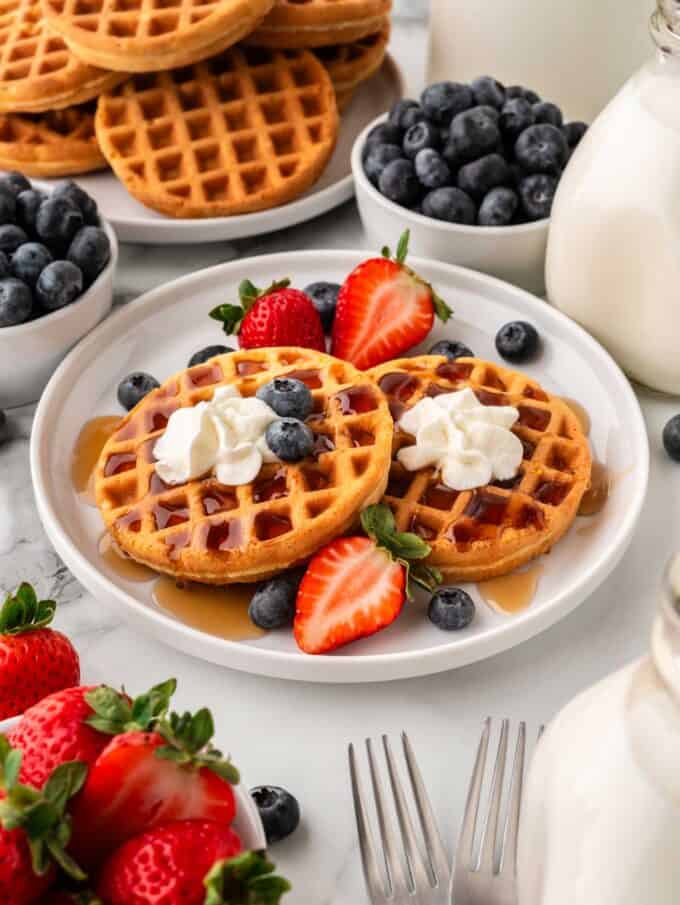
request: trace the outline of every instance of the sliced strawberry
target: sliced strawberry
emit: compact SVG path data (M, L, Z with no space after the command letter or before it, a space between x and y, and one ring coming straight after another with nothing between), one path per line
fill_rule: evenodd
M339 293L332 337L331 354L353 363L358 369L365 369L398 357L424 340L432 328L435 314L446 322L452 312L429 285L404 264L408 247L408 232L401 238L395 260L390 259L388 248L383 251L384 257L371 259L359 265L347 278Z

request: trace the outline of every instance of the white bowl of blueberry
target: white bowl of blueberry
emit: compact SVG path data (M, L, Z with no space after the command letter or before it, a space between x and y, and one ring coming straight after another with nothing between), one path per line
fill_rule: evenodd
M419 101L402 99L387 113L370 124L357 138L352 153L352 166L360 215L370 240L375 243L409 228L411 253L487 272L541 295L544 291L545 253L552 202L561 174L587 127L581 122L564 123L561 109L522 86L507 87L487 75L468 83L442 82L427 86Z
M18 406L37 400L56 367L74 345L109 313L112 305L114 273L118 250L115 234L109 225L99 216L96 203L86 192L70 180L59 182L50 194L34 185L20 173L8 173L0 178L0 407Z

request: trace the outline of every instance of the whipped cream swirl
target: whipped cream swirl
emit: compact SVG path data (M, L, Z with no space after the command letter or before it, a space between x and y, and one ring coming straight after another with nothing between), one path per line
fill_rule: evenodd
M412 471L433 466L440 470L442 482L455 491L469 490L483 486L494 480L508 480L516 476L523 457L523 448L520 439L510 430L520 416L516 408L508 406L483 406L469 387L459 391L422 399L400 418L399 427L416 438L415 444L401 449L397 458L407 470Z
M164 482L171 485L183 484L213 470L219 483L232 486L246 484L254 480L264 463L279 461L266 445L265 432L269 424L279 417L264 401L254 397L242 397L234 386L224 386L216 389L212 400L176 410L170 417L164 433L155 444L153 452L156 459L156 471Z

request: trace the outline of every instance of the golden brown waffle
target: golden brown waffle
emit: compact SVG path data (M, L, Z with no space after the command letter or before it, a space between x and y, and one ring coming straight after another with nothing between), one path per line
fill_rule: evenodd
M237 47L211 60L185 69L135 77L99 100L95 129L103 153L129 192L143 204L172 216L195 218L240 214L274 207L296 198L318 179L332 154L338 131L338 116L334 92L328 73L314 55L305 51L283 52Z
M313 48L351 43L378 32L385 26L392 5L391 0L276 0L274 7L257 29L246 38L247 42L254 45L282 48Z
M94 132L94 109L76 107L42 114L0 114L0 169L18 170L30 176L45 177L57 177L80 174L106 168L107 163L98 146Z
M104 447L95 475L97 502L109 532L128 555L153 569L200 582L216 584L261 580L306 559L324 544L350 528L364 507L379 500L384 492L389 471L393 426L386 400L366 376L347 363L311 350L292 348L239 350L177 374L139 403L123 420L120 428ZM210 476L176 487L165 486L156 473L152 451L173 411L212 397L216 387L233 383L244 397L253 395L259 386L282 374L298 377L308 385L314 398L314 410L308 422L315 434L315 454L300 463L265 465L254 483L236 487L221 486Z
M352 43L319 48L314 52L327 68L335 89L339 110L344 110L351 100L355 91L360 84L370 78L380 67L384 60L390 33L389 22L381 31Z
M149 72L186 65L206 59L233 45L254 29L272 7L273 0L43 0L43 9L50 26L62 36L74 52L87 63L117 71L130 72Z
M368 372L388 398L395 422L394 457L385 499L394 512L399 530L415 531L433 547L429 562L439 568L448 581L477 581L505 574L550 550L572 524L591 477L591 456L588 443L574 414L561 400L545 392L538 384L519 372L473 358L450 361L438 356L424 356L385 363ZM395 427L402 414L423 396L456 391L470 386L484 405L514 405L519 411L519 421L513 429L524 445L524 459L516 479L460 493L441 484L433 468L410 473L395 459L398 450L413 443L413 439Z

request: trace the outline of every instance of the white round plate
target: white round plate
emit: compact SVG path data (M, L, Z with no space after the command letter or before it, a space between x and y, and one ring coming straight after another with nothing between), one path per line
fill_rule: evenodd
M111 171L76 177L76 181L96 200L102 213L113 226L121 242L142 243L155 245L178 244L195 244L227 240L238 240L286 228L309 220L324 213L349 200L355 194L350 161L352 147L356 138L369 122L388 109L403 95L404 89L401 71L388 54L380 71L359 87L350 105L342 115L338 142L331 160L318 182L298 199L280 207L245 215L204 219L173 219L146 207L134 199ZM52 180L33 180L49 189Z
M415 259L410 263L435 286L456 312L448 324L436 327L421 352L438 338L462 339L482 358L497 360L493 339L501 324L521 317L536 324L545 345L539 360L525 369L550 391L573 398L585 405L593 419L592 441L595 453L618 477L606 507L594 520L581 520L544 560L537 594L530 608L512 617L501 615L482 602L475 587L469 588L477 601L477 616L470 627L458 633L441 632L426 619L426 594L409 605L396 623L381 633L326 656L306 656L297 649L291 632L273 632L258 641L230 642L195 630L158 609L152 601L151 584L132 584L109 570L96 551L103 526L97 511L81 503L71 485L69 453L83 424L93 416L121 412L116 400L116 386L129 371L142 369L162 380L184 367L194 351L224 339L216 322L207 317L212 306L236 298L238 284L245 277L262 286L286 274L300 287L319 279L341 281L367 254L347 251L310 251L249 258L207 269L154 290L121 310L87 336L59 367L43 395L33 427L31 450L32 477L38 507L45 529L60 556L85 587L101 600L111 602L120 614L163 641L200 658L249 672L290 679L329 682L379 681L435 673L488 657L522 642L551 625L587 598L616 565L631 539L646 491L649 461L646 432L639 406L627 380L606 352L579 327L542 301L494 278L444 264Z

